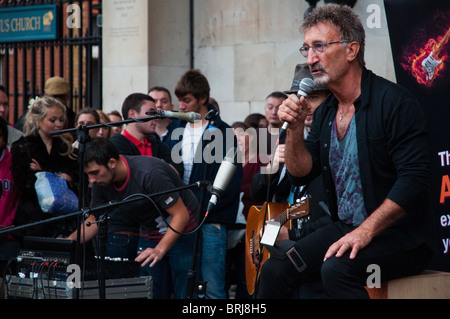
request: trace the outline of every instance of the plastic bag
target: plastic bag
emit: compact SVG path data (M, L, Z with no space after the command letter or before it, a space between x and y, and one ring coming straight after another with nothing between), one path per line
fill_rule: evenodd
M37 179L35 183L35 188L40 206L43 212L56 215L60 215L76 211L78 208L78 198L68 187L66 180L53 173L43 171L35 173Z

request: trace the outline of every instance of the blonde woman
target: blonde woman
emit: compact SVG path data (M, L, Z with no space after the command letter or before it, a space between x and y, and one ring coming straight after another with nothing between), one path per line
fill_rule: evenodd
M51 135L55 131L62 130L65 126L67 119L64 105L54 98L45 96L32 101L24 122L24 136L14 143L11 150L12 158L12 171L17 187L23 192L17 209L15 221L16 226L33 222L43 219L47 216L41 211L34 186L36 180L35 173L41 171L46 171L56 173L67 181L72 190L76 192L75 184L77 180L78 166L72 150L71 141L66 139L63 135ZM50 226L34 227L29 229L25 234L38 236L55 237L62 234L58 233L61 225L48 225Z

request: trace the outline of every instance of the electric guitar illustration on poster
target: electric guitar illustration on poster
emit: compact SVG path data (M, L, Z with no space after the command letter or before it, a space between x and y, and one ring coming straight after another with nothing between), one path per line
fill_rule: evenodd
M418 83L427 86L431 86L444 68L448 55L446 47L447 44L450 39L450 29L449 27L443 36L438 36L434 38L429 38L425 44L419 45L419 47L411 48L409 52L405 54L401 63L402 67L406 70L409 71Z
M432 50L426 58L422 62L422 68L425 73L425 81L432 81L435 75L436 68L440 66L444 62L441 56L442 50L445 45L448 41L450 37L450 27L440 42L435 46L433 46Z

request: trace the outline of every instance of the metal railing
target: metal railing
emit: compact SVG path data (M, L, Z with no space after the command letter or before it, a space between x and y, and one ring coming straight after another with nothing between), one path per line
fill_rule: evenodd
M56 5L57 21L57 38L53 40L23 41L0 43L1 83L8 90L10 106L10 122L15 123L21 115L25 113L30 99L43 94L45 81L52 76L60 76L69 81L71 88L70 106L76 112L88 105L100 110L102 106L102 57L101 20L101 0L86 0L80 1L54 0L50 1L40 0L0 0L0 14L4 9L16 7L26 7L31 9L35 6L51 4ZM78 19L74 25L74 19Z

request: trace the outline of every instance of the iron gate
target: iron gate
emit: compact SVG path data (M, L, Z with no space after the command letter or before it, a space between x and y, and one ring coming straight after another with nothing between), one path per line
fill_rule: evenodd
M60 76L69 81L71 88L70 104L75 113L88 105L101 110L102 102L102 53L101 30L101 0L68 1L64 0L0 0L0 11L5 16L15 9L28 9L32 10L46 5L52 5L56 12L56 34L55 39L47 40L31 40L23 39L0 43L1 83L8 91L10 103L10 122L15 123L26 110L30 99L43 94L45 81L51 76ZM3 23L0 27L10 27L10 25Z

